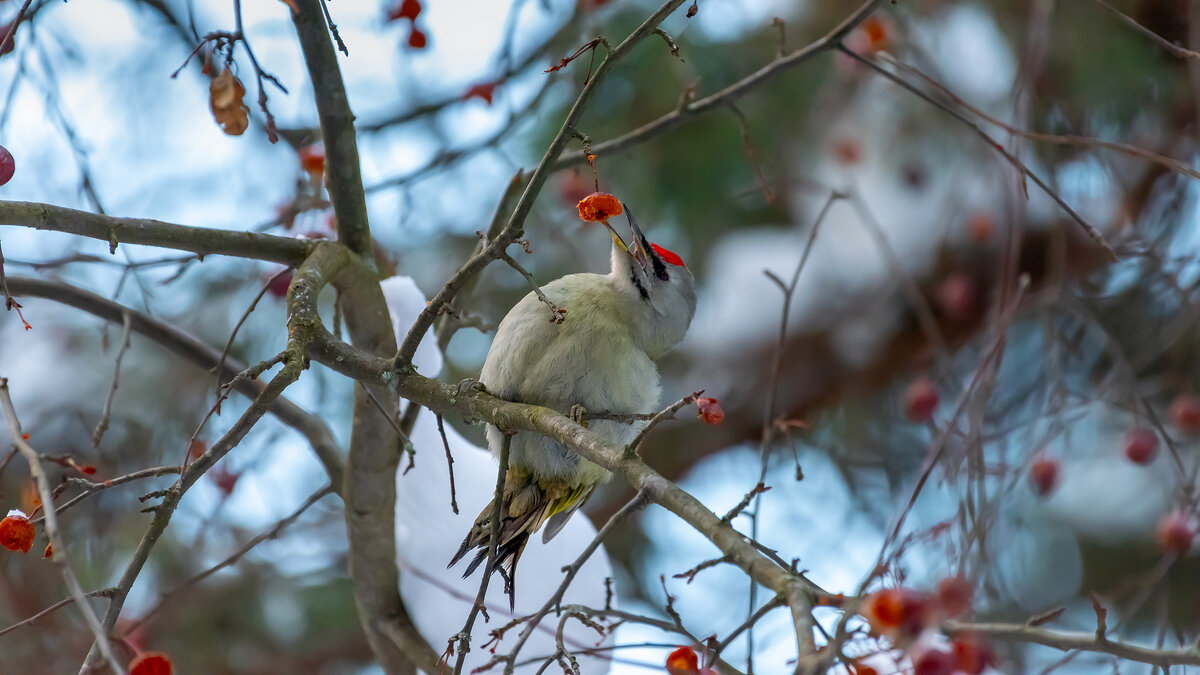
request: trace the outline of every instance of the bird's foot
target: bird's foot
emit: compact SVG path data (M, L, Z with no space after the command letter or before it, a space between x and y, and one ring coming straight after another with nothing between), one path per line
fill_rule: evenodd
M587 411L585 407L579 404L575 404L571 406L568 416L577 424L586 428L588 427Z
M478 380L471 378L464 378L457 384L456 391L456 397L461 397L466 393L472 391L486 393L490 393L485 386Z

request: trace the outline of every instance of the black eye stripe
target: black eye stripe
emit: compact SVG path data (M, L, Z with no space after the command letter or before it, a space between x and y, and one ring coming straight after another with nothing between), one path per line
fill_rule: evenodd
M669 281L669 277L665 265L657 254L650 247L650 256L653 266L654 272L656 277L663 281Z
M647 290L642 283L636 273L632 273L630 277L632 282L638 290L642 299L648 301L649 295Z

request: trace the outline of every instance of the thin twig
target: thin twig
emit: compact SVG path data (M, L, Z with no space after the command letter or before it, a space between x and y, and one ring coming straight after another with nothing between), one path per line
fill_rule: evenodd
M180 466L160 466L135 471L100 483L77 477L68 477L62 486L77 485L82 487L83 491L60 505L56 506L56 511L60 515L79 503L94 493L138 480L181 473L184 468ZM44 516L31 519L35 523L39 522Z
M942 625L943 629L950 637L960 633L968 633L996 640L1038 644L1066 651L1075 650L1107 654L1132 661L1163 666L1200 664L1200 649L1195 645L1179 650L1160 650L1112 640L1097 640L1094 633L1053 631L1030 626L1026 624L986 623L975 623L951 621Z
M108 428L113 404L117 390L121 366L124 356L130 345L131 329L131 316L124 312L122 321L123 325L121 344L115 360L113 380L106 399L101 416L93 433L92 438L94 448L99 448L105 432Z
M493 573L498 548L501 516L505 506L504 489L508 469L512 435L504 434L502 438L497 477L493 503L487 561L483 571L478 593L461 631L450 639L448 650L452 650L453 646L457 641L459 651L453 675L461 675L466 656L470 649L471 633L476 617L483 608L489 581ZM515 600L515 587L511 592L510 599Z
M184 494L210 468L242 440L266 413L271 404L278 399L284 390L299 378L303 361L297 357L286 361L283 369L276 374L241 416L225 434L202 455L187 466L176 483L154 511L154 518L144 534L121 577L105 614L103 625L105 630L110 630L115 624L130 590L140 574L154 547L169 524L172 516ZM81 673L87 672L95 663L96 648L104 649L97 643L89 653L81 669Z
M454 461L444 428L443 416L438 413L435 417L438 430L443 442L447 463L449 478L449 482L451 505L452 510L455 515L460 514L456 500L456 491L453 468Z
M33 327L25 319L21 311L23 305L17 302L10 292L8 286L4 271L4 266L5 260L3 254L2 247L0 247L0 289L3 293L4 297L6 311L16 311L26 331L30 330ZM10 27L15 29L15 23Z
M851 191L849 200L860 217L860 222L876 242L892 273L897 278L926 337L937 354L944 357L949 355L948 346L939 328L931 306L914 279L904 269L903 262L892 248L886 234L859 191L856 189Z
M635 454L639 452L640 446L651 430L666 420L674 419L676 413L683 408L695 402L698 397L705 392L701 390L684 397L651 417L648 422L635 436L627 446L627 452Z
M294 271L294 267L288 266L271 276L269 280L263 284L257 295L236 323L222 351L219 360L210 371L217 374L218 394L221 388L221 374L222 368L238 333L243 325L255 309L258 303L276 281L285 274Z
M993 125L1003 129L1010 134L1038 142L1086 147L1096 147L1111 150L1150 161L1177 173L1200 180L1200 172L1181 161L1129 144L1107 141L1098 138L1074 135L1049 134L1029 131L1010 125L970 104L956 94L944 85L913 66L898 61L894 59L888 59L890 63L899 69L912 74L950 99L957 105Z
M1095 2L1116 16L1124 23L1150 39L1173 56L1179 58L1200 60L1200 52L1195 51L1178 46L1168 41L1136 21L1127 15L1103 0L1095 0Z
M0 630L0 637L23 626L29 625L50 614L76 601L73 597L68 597L63 599L29 617ZM90 598L99 597L110 597L116 590L115 586L109 588L101 589L87 593L86 597Z
M551 313L550 321L557 324L562 324L566 317L567 309L559 307L546 296L529 272L523 268L520 264L505 251L501 251L497 254L497 258L503 261L522 275L525 279L538 299L550 309Z

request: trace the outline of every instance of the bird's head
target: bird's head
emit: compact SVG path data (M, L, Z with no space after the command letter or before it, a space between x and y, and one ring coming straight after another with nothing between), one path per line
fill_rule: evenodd
M651 358L658 358L682 339L694 315L696 307L695 279L679 255L649 241L642 232L629 208L622 204L630 229L628 242L610 225L604 221L613 239L611 278L614 284L630 296L633 307L634 337Z

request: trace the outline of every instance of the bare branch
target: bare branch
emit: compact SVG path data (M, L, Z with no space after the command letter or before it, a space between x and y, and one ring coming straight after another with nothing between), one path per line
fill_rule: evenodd
M368 259L372 251L372 245L353 116L350 109L335 50L330 38L330 27L322 0L295 0L291 14L312 81L328 169L325 174L337 221L338 240L358 255Z
M61 600L29 617L0 630L0 636L4 635L26 625L30 625L59 609L75 602L75 597L68 597ZM115 587L97 590L87 593L86 597L90 598L99 597L109 597L116 591Z
M1180 47L1170 42L1139 23L1127 15L1103 0L1095 0L1100 6L1117 16L1121 21L1143 35L1147 37L1176 58L1200 60L1200 52Z
M972 633L995 640L1014 641L1038 644L1066 651L1079 650L1106 654L1133 661L1164 667L1179 665L1200 665L1200 650L1195 645L1181 650L1160 650L1109 640L1097 640L1094 633L1052 631L1025 624L951 622L943 623L942 629L951 636L961 633Z
M98 448L109 425L112 407L118 387L120 371L123 358L130 345L131 323L130 315L124 312L122 320L123 325L121 343L115 359L113 380L104 404L101 416L92 435L93 447Z
M12 225L74 234L107 242L114 254L118 243L139 244L188 251L201 255L226 255L270 261L285 264L295 264L306 258L314 243L310 241L257 233L185 226L145 219L115 217L38 203L0 200L0 225Z
M314 504L333 492L332 486L327 485L311 494L294 512L277 522L269 529L255 536L222 561L195 575L171 589L161 593L157 604L125 629L125 635L132 633L142 626L161 610L171 599L224 568L234 565L254 548L265 541L276 538Z

